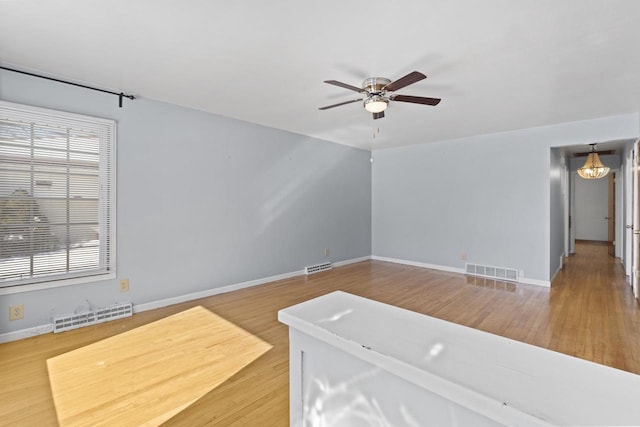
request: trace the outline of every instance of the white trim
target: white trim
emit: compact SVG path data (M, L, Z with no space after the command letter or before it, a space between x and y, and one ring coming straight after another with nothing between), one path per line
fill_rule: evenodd
M110 125L115 123L115 120L84 114L73 113L66 111L47 108L24 104L5 101L0 100L0 107L14 110L19 112L36 113L43 115L47 115L58 121L65 120L59 116L62 114L67 118L85 123L85 126L92 125L97 122L103 125Z
M547 287L550 287L550 284L553 283L554 279L563 268L564 259L565 255L563 253L560 257L560 264L559 266L553 274L550 281L549 282L549 286Z
M372 256L363 256L365 257L356 258L342 261L334 262L333 265L335 267L339 267L347 265L364 261L372 260Z
M304 275L304 270L299 270L291 272L259 279L252 280L230 285L178 296L151 302L133 305L133 314L167 306L180 303L238 290L277 281ZM47 324L29 328L0 334L0 343L4 343L18 340L52 332L53 330L53 324ZM371 260L371 256L357 258L336 262L334 266L343 266L363 261Z
M465 269L452 267L405 260L372 255L370 259L381 261L407 265L443 271L455 273L465 274ZM549 288L551 286L551 282L542 280L523 277L518 277L518 283L540 286Z
M549 281L542 280L523 277L519 277L518 280L519 283L533 285L545 287L550 288L551 286L551 282Z
M112 272L90 276L86 276L57 280L52 280L27 284L10 286L0 288L0 295L6 295L40 290L87 283L92 283L116 278L116 274Z
M371 259L381 261L407 265L431 269L463 274L466 272L463 268L458 268L446 266L430 264L426 263L405 260L385 257L376 256L372 256Z
M53 332L53 324L46 324L38 326L0 334L0 344L15 341Z
M238 290L259 285L304 275L304 270L301 270L287 273L230 285L211 289L152 302L134 305L134 314L140 312L197 299L203 298L219 294ZM334 268L371 259L370 255L358 258L341 261L333 263Z
M69 273L51 274L33 278L4 280L0 287L0 295L6 295L54 288L65 286L115 279L116 263L116 216L117 184L116 180L117 170L117 121L110 119L23 104L9 102L0 100L0 116L5 119L37 123L46 122L47 126L64 129L68 127L85 131L95 132L99 137L100 152L98 157L99 171L98 209L100 234L105 231L104 224L110 224L107 236L109 246L105 255L111 262L103 262L101 256L98 269L91 271L73 271ZM107 219L103 217L102 201L106 199L110 202ZM108 183L111 187L110 197L103 196L102 186ZM102 250L104 240L100 240L100 247ZM103 154L104 143L108 147Z
M137 313L167 306L220 294L234 291L267 283L299 276L304 275L304 270L291 272L268 277L210 289L193 293L178 296L156 301L140 304L135 304L133 308L134 314Z
M555 278L562 269L563 268L559 267L552 276L550 282L550 283L554 283L553 282Z

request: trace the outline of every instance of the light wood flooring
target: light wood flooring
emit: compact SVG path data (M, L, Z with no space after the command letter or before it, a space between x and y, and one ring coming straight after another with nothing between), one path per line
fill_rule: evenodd
M498 282L420 268L375 261L366 261L306 277L298 277L137 314L130 318L58 334L50 334L0 345L0 425L44 427L56 425L56 414L45 360L196 306L200 305L249 332L273 346L270 350L165 424L173 426L227 425L246 426L288 426L288 330L277 321L277 310L335 290L341 290L475 328L635 373L640 375L640 306L626 283L621 263L606 254L606 246L581 243L576 246L577 254L568 258L564 268L556 277L551 289L535 286Z

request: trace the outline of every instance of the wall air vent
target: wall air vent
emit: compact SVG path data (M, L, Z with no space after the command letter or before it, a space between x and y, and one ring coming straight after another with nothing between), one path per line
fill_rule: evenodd
M132 303L127 303L125 304L120 304L81 313L76 313L69 315L59 317L53 319L53 332L57 333L105 322L121 318L133 316Z
M511 268L488 266L476 264L466 263L465 266L465 272L466 274L490 278L500 280L507 281L511 281L518 282L518 270Z
M331 262L325 262L327 263L323 263L305 267L305 274L309 275L315 273L332 269L333 266Z

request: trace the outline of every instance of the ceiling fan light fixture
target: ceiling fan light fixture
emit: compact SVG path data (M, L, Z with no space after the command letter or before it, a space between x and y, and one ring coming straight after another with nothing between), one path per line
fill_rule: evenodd
M381 96L377 95L373 95L364 101L364 106L366 110L372 113L379 113L387 109L388 104L388 100Z
M598 154L595 150L595 144L591 144L592 148L583 166L577 170L579 176L585 179L597 179L605 177L609 172L611 168L604 166L600 159Z

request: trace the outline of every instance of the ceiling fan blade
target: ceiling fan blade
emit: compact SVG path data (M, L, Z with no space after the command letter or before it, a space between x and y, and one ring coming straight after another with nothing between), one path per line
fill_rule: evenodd
M376 113L372 113L373 117L374 120L383 118L385 117L384 112L383 110L382 112Z
M336 107L352 103L364 100L361 98L359 99L351 100L335 104L323 107L320 107L319 110L325 110Z
M396 101L414 103L434 106L440 103L441 99L437 98L421 97L417 96L397 95L392 95L389 100Z
M361 93L366 91L361 88L360 88L344 83L334 80L328 80L323 82L325 83L337 86Z
M417 71L415 71L408 74L403 77L392 82L386 85L383 89L387 91L395 91L417 82L421 80L426 79L426 75Z

